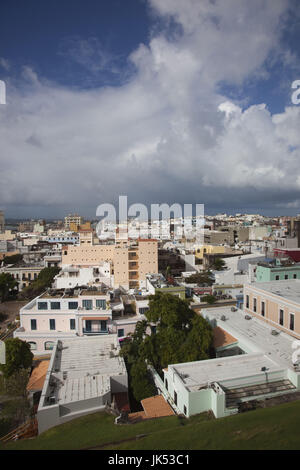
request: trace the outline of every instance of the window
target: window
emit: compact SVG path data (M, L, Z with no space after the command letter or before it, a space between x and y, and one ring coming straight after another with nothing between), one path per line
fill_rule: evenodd
M60 310L60 302L51 302L51 310Z
M123 337L124 335L124 329L118 329L118 337Z
M275 280L279 280L279 275L276 275Z
M152 334L156 334L156 326L151 326L151 332Z
M265 302L262 301L261 304L261 315L264 316L265 316Z
M185 405L184 406L184 414L187 415L187 409Z
M167 391L168 389L168 381L169 380L165 379L165 385Z
M177 394L175 390L174 392L174 402L177 407Z
M280 325L282 325L283 327L284 323L284 313L283 309L280 309L279 314L279 321Z
M37 348L37 346L35 342L29 342L30 348L32 350L36 350Z
M142 314L146 314L144 313L149 310L149 307L143 307L139 309L139 312L142 316Z
M74 301L70 301L69 303L68 301L68 309L70 310L74 310L78 308L78 302Z
M92 300L83 300L82 304L84 309L88 310L92 310Z
M48 305L47 302L38 302L38 310L46 310L48 309Z
M106 300L104 299L97 299L96 302L96 307L104 310L106 309Z
M293 274L293 279L297 279L297 274Z
M289 279L288 278L288 275L285 275L285 280Z
M75 330L75 319L70 319L70 328L71 330Z
M31 319L31 330L36 330L37 328L37 323L36 319Z
M246 295L246 308L249 308L249 295Z
M44 345L45 350L53 350L55 343L51 341L47 341L49 342L45 342Z
M290 330L294 331L294 314L290 314L290 327L289 325Z
M55 326L55 319L51 319L49 320L50 330L54 330L56 329Z
M253 300L253 311L256 312L257 310L257 300L255 297Z

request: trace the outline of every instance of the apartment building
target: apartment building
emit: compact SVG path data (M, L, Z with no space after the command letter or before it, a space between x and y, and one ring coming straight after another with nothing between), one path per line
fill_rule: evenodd
M277 259L270 262L258 262L256 269L256 282L263 282L283 280L294 279L300 279L300 263L282 263Z
M65 220L65 228L66 230L70 230L70 224L74 224L76 226L80 226L83 222L83 218L77 214L69 214L69 215L65 217L64 222Z
M252 284L245 284L244 289L244 309L247 314L252 315L282 331L296 338L300 338L300 280L296 279L290 279L288 280L278 280L267 282L256 282Z
M158 240L150 239L129 240L125 238L117 239L115 243L107 244L100 244L98 239L95 239L92 231L86 231L80 231L80 242L78 246L72 246L64 247L62 253L62 267L71 266L85 267L98 266L102 262L112 262L115 287L122 287L129 289L141 288L146 286L146 274L158 273Z
M68 266L62 269L58 275L54 279L55 288L59 289L66 288L74 288L80 286L89 285L100 286L102 283L109 287L113 287L112 264L111 262L101 262L98 266L84 267Z
M21 290L31 284L32 281L36 280L39 274L44 267L43 265L26 265L22 266L8 266L0 269L0 272L10 274L18 283L18 289Z
M57 339L66 339L79 336L91 336L108 334L112 329L112 312L110 306L110 295L108 289L85 288L87 289L75 289L57 290L51 289L31 301L20 310L20 326L13 335L29 343L34 354L45 354L52 350Z

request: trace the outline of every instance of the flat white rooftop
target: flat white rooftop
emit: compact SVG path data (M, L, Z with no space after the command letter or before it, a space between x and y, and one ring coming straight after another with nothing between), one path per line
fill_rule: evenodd
M126 374L126 368L123 358L119 357L119 347L117 335L107 335L107 336L84 338L64 339L59 341L53 352L55 356L51 362L52 366L51 372L48 377L50 388L47 395L55 396L56 402L60 405L102 396L110 391L110 377Z
M199 390L200 388L205 387L210 383L215 382L222 382L222 380L234 379L263 373L261 368L265 367L270 372L280 370L280 367L264 354L246 354L244 355L234 356L187 363L171 366L178 374L188 390L193 391Z
M241 346L246 345L249 352L258 352L263 353L282 367L287 367L293 370L292 355L294 351L292 344L296 339L277 329L279 333L276 337L271 334L271 330L276 330L276 328L257 318L252 315L251 320L245 320L245 313L241 310L237 310L236 312L232 312L230 307L219 307L219 308L202 309L202 315L211 321L215 320L216 326L220 327L235 337L239 342ZM226 321L220 320L224 316Z
M284 298L293 302L300 304L300 279L291 279L289 280L281 280L265 282L256 282L250 285L250 287L254 287L256 288Z

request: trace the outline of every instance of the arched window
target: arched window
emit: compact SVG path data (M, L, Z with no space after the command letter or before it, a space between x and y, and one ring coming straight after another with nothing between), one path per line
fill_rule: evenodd
M37 345L36 342L29 342L29 343L31 350L36 350L37 349Z
M55 342L51 341L47 341L49 342L45 342L44 346L45 348L45 350L52 350L54 348Z

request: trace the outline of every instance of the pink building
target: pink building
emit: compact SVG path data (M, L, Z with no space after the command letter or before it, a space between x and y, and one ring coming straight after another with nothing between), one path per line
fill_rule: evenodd
M73 337L84 336L106 335L112 332L112 311L110 307L110 295L107 289L102 290L93 288L86 288L88 289L52 290L44 293L27 304L20 311L20 326L13 335L30 343L32 351L36 354L45 354L52 350L57 339L68 339Z
M296 279L290 280L281 280L248 284L244 285L244 309L245 313L255 316L275 327L276 329L281 330L294 337L300 338L300 280Z

